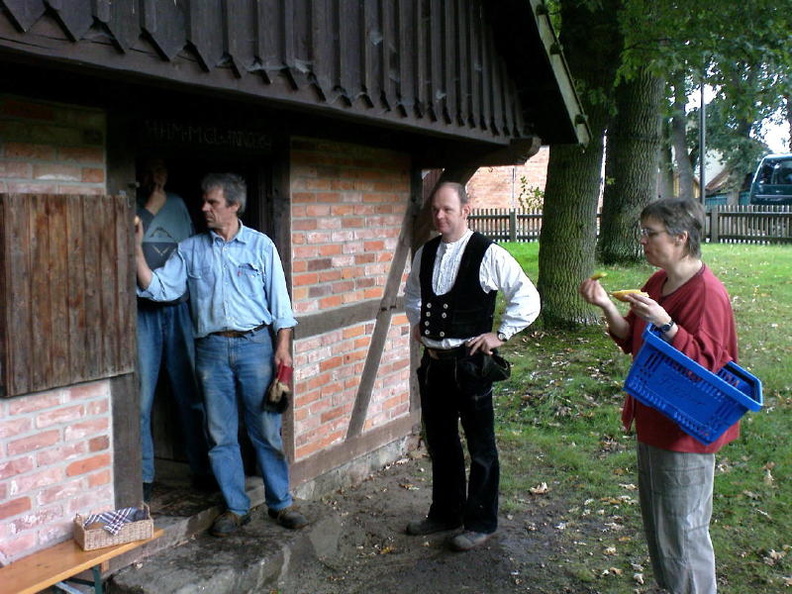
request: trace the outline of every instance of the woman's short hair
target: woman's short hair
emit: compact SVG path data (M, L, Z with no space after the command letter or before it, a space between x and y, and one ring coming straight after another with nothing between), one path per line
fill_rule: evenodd
M207 192L213 189L219 188L223 190L223 194L228 205L239 204L238 215L243 214L246 206L246 182L241 176L233 173L209 173L203 179L201 185L203 192Z
M688 254L699 259L701 255L701 244L704 238L705 226L705 212L701 203L693 200L674 198L668 198L652 202L643 209L640 216L641 221L649 218L653 218L663 223L668 233L672 235L688 233L687 250Z

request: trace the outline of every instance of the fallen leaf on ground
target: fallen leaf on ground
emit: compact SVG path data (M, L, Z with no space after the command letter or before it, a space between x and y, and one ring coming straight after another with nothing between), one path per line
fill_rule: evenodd
M786 556L786 552L782 551L775 551L774 549L770 549L763 557L763 561L766 565L773 566L780 561Z
M549 488L546 482L542 482L540 485L533 487L528 490L535 495L548 493L550 489Z
M399 486L407 490L414 491L420 490L420 488L410 483L400 483Z

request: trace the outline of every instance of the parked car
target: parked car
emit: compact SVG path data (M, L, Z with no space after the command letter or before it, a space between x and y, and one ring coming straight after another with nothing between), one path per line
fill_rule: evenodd
M750 204L761 205L792 205L792 154L772 154L764 157L758 166L751 185L750 194Z

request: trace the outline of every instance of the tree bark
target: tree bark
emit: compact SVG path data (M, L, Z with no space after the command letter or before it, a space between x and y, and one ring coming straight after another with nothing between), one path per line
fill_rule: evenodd
M658 166L661 142L660 135L660 106L664 90L664 81L643 69L634 78L620 82L615 92L617 112L608 129L603 205L598 248L599 260L605 264L625 264L639 262L642 258L642 251L637 240L636 229L641 210L649 203L657 199Z
M592 273L594 266L598 197L601 178L600 172L603 154L601 127L586 149L574 146L554 146L550 149L538 262L539 268L538 289L542 297L542 320L546 326L566 328L581 324L599 323L598 313L580 298L577 289L581 281ZM591 113L589 109L589 121L593 132Z
M674 158L679 178L678 185L677 197L690 200L695 199L694 186L694 172L686 140L687 128L686 106L687 98L685 94L684 74L680 73L677 77L681 80L675 81L675 93L671 126L671 143L674 153Z
M792 100L789 95L785 95L785 115L789 133L790 134L788 147L791 152L792 150Z
M659 161L658 186L658 194L659 198L671 198L675 196L674 181L673 152L671 148L671 123L670 118L664 122Z
M552 146L549 158L539 255L539 274L537 286L542 297L542 320L547 327L566 327L600 322L596 311L580 298L577 291L580 282L593 272L596 241L596 214L600 192L604 131L611 105L612 91L623 43L618 24L618 14L623 2L619 0L604 0L593 11L590 3L573 0L562 0L560 38L571 70L579 89L591 132L591 141L585 149L577 146Z

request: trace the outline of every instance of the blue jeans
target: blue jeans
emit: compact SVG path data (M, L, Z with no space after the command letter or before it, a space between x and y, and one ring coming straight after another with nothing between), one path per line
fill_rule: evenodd
M495 438L492 383L464 377L460 372L460 360L434 360L425 352L417 373L418 377L425 434L433 469L432 502L428 515L430 519L445 523L462 523L467 530L485 533L495 533L498 523L499 461ZM469 480L466 480L465 460L458 428L461 420L471 461Z
M239 423L242 418L252 444L265 487L265 502L270 509L277 511L290 506L292 499L289 489L289 471L281 435L282 415L261 410L266 391L272 379L274 359L272 339L268 327L239 337L207 336L196 341L196 368L204 395L210 444L210 461L229 511L242 516L249 511L250 501L245 488L245 474L239 439Z
M154 449L151 427L152 410L160 371L163 365L169 380L170 390L176 402L189 465L194 475L202 477L208 475L209 469L207 454L208 449L204 426L204 413L194 369L194 346L193 327L187 302L175 305L139 305L138 310L137 336L140 392L140 433L142 457L142 477L144 482L153 482L155 476Z

